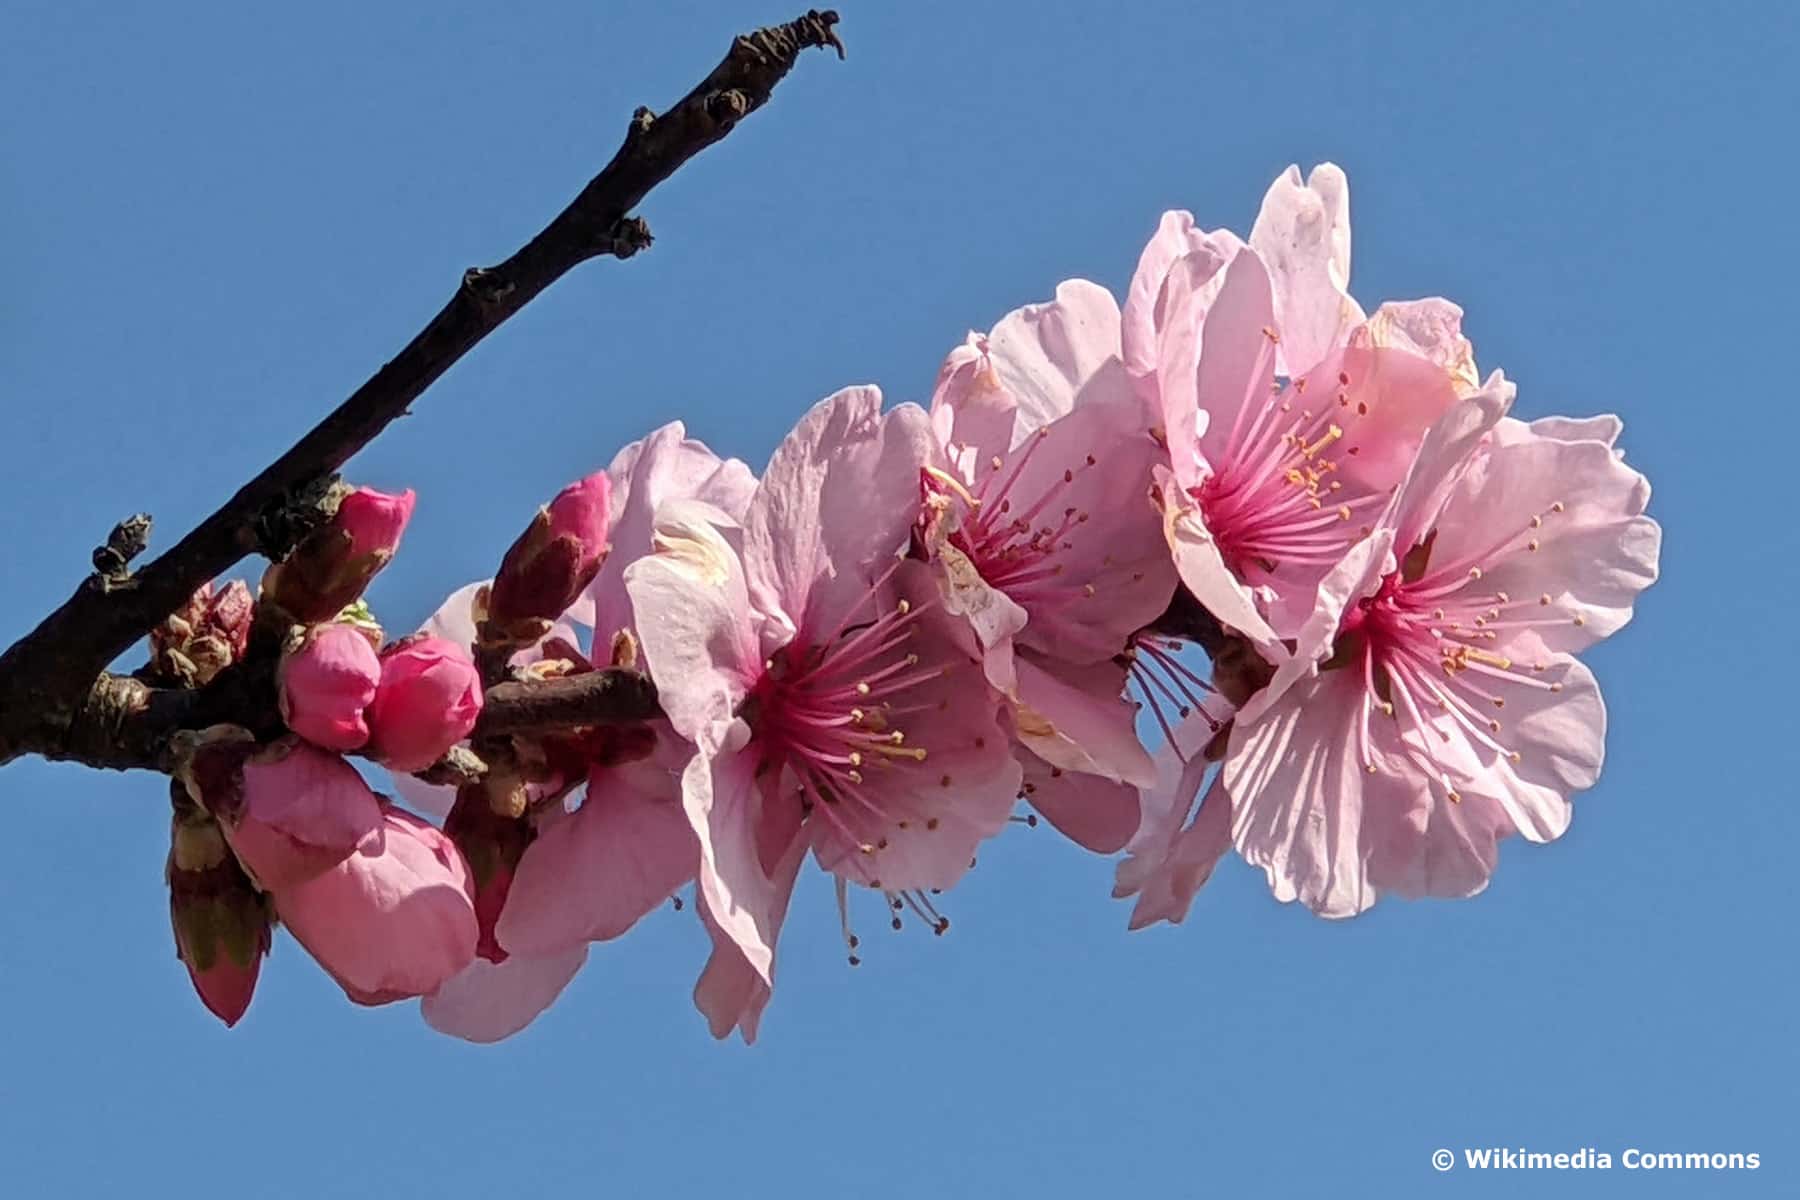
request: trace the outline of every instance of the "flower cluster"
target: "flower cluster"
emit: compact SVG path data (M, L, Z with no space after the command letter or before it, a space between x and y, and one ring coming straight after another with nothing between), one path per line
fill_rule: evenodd
M1571 796L1598 778L1605 712L1579 651L1620 628L1657 570L1659 529L1644 513L1650 489L1616 449L1616 418L1514 420L1512 383L1478 374L1457 306L1442 299L1384 303L1369 314L1349 294L1348 186L1331 165L1275 181L1247 240L1169 212L1142 253L1122 306L1100 285L1072 280L949 352L927 405L884 406L875 388L847 388L806 412L759 475L666 425L557 497L504 557L497 578L456 591L420 633L384 648L356 599L396 544L412 498L348 497L336 523L269 572L258 609L279 613L281 710L291 736L267 745L213 731L188 748L172 866L179 947L208 1006L229 1022L243 1012L273 913L358 1002L419 996L432 1027L480 1042L515 1033L557 998L596 943L617 937L689 884L712 947L693 994L714 1035L754 1038L774 984L779 934L806 861L833 877L849 962L860 961L851 896L873 893L886 921L946 931L935 898L973 867L982 841L1040 816L1079 846L1120 860L1114 895L1135 898L1131 925L1180 920L1227 849L1264 869L1274 895L1335 918L1362 912L1381 895L1470 896L1486 887L1502 837L1553 840L1569 826ZM655 683L660 719L475 740L487 771L458 785L429 770L476 727L484 682L557 678L607 668L640 669ZM444 820L443 831L373 795L342 754L387 763L410 807Z

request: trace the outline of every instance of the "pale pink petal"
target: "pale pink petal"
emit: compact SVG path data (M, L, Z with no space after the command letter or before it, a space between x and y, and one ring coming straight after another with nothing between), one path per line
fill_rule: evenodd
M1027 751L1021 754L1024 798L1029 805L1065 836L1086 849L1101 854L1112 854L1125 847L1140 827L1139 792L1133 785L1055 767Z
M762 850L765 798L758 776L758 755L754 749L723 752L710 760L703 754L696 754L682 774L683 805L700 847L699 893L722 932L738 945L744 958L765 981L771 978L774 946L785 902L765 865Z
M935 437L947 450L964 477L971 475L975 463L993 455L1005 453L1013 444L1018 405L1014 397L1004 389L989 357L987 334L971 333L965 343L952 349L941 366L929 410Z
M1461 795L1491 797L1505 812L1508 833L1514 829L1533 842L1549 842L1566 832L1573 813L1568 794L1594 786L1604 761L1606 714L1596 680L1586 666L1566 655L1546 653L1534 680L1545 687L1506 687L1501 737L1506 748L1519 756L1517 761L1490 751L1482 754L1484 770L1458 782Z
M1268 191L1248 242L1263 260L1273 281L1278 326L1281 332L1278 369L1290 376L1299 376L1336 349L1364 319L1362 311L1348 293L1351 253L1348 184L1340 168L1328 163L1317 166L1303 185L1297 167L1290 166Z
M1649 496L1649 483L1601 441L1563 441L1535 436L1495 447L1471 461L1447 493L1435 522L1428 581L1478 572L1480 592L1509 598L1494 628L1504 644L1511 629L1528 628L1553 650L1576 651L1608 636L1629 622L1636 595L1656 580L1660 550L1660 526L1642 513Z
M1425 539L1443 506L1444 499L1463 471L1469 468L1476 448L1510 408L1516 390L1498 370L1491 375L1481 391L1452 405L1427 433L1406 478L1395 493L1380 523L1394 530L1394 553L1401 556Z
M1017 474L1008 473L1015 505L1042 508L1033 519L1041 530L1057 530L1054 552L1044 561L1051 577L1006 587L1010 597L1025 608L1029 618L1017 641L1046 655L1075 663L1097 662L1120 654L1128 638L1165 610L1177 582L1157 511L1150 498L1153 468L1167 456L1149 434L1135 404L1093 402L1041 430L1035 451Z
M741 521L756 479L748 466L736 459L721 459L700 441L687 437L684 425L676 420L620 450L607 469L612 488L609 537L612 550L578 607L568 615L595 630L596 646L605 647L620 629L632 628L632 610L624 586L624 572L631 562L651 552L655 513L667 501L692 498L712 505Z
M1142 852L1141 861L1120 863L1114 897L1136 894L1137 900L1127 926L1134 930L1162 921L1177 925L1186 918L1196 893L1210 878L1218 862L1231 847L1231 808L1221 775L1216 773L1191 824L1176 828L1159 848ZM1197 756L1187 764L1181 789L1197 789L1207 764Z
M680 773L693 750L659 722L658 750L649 758L590 772L585 799L577 811L541 829L521 859L495 933L501 946L511 954L547 955L580 943L616 938L694 877L700 853L695 833L681 802Z
M514 954L498 965L480 958L421 1000L421 1012L426 1023L436 1031L476 1043L495 1043L521 1031L554 1002L587 960L588 948L584 943L543 959Z
M1184 920L1196 892L1209 879L1215 864L1231 846L1230 800L1223 787L1221 774L1216 771L1198 815L1189 823L1199 791L1213 765L1204 754L1218 733L1217 718L1197 713L1187 718L1156 755L1157 784L1141 794L1143 819L1115 873L1114 898L1139 897L1128 926L1134 930L1162 920L1177 924Z
M1111 660L1078 666L1021 654L1017 661L1018 688L1013 708L1013 722L1019 742L1051 766L1142 787L1155 784L1156 766L1136 734L1136 708L1123 699L1128 668Z
M654 537L655 552L632 563L624 578L634 611L645 615L634 623L640 632L645 663L657 685L660 706L678 734L711 752L718 749L748 688L761 671L762 654L756 639L757 617L751 613L743 563L711 518L719 512L692 500L667 503L659 516Z
M1128 373L1136 379L1154 375L1157 369L1159 332L1168 321L1174 306L1182 298L1223 282L1222 270L1244 244L1227 229L1209 233L1196 228L1192 215L1184 211L1169 211L1162 216L1157 230L1145 247L1127 292L1122 318L1121 340L1122 360Z
M1376 903L1377 889L1369 874L1371 844L1418 806L1427 784L1403 761L1386 763L1374 774L1366 773L1357 755L1357 719L1362 707L1361 678L1355 671L1325 672L1292 688L1254 725L1236 724L1221 777L1232 802L1234 842L1243 858L1264 870L1275 898L1285 903L1297 900L1323 917L1352 917Z
M1197 362L1172 351L1163 376L1165 423L1174 432L1182 418L1174 408L1190 395L1209 418L1198 442L1202 457L1216 468L1240 453L1256 415L1270 404L1280 335L1273 336L1275 318L1273 285L1263 260L1248 250L1233 258L1214 303L1200 315L1192 307L1205 299L1197 293L1177 319L1198 329ZM1168 372L1193 371L1194 384L1184 395Z
M1440 297L1384 303L1351 338L1352 346L1398 349L1428 360L1448 375L1457 394L1466 395L1478 389L1480 382L1471 343L1461 332L1462 308Z
M1059 283L1054 301L1024 307L1001 319L988 337L988 354L1000 384L1017 404L1012 444L1071 411L1082 396L1123 392L1128 386L1117 358L1120 351L1120 312L1110 292L1089 281L1077 279Z
M747 1045L755 1042L762 1014L770 999L773 979L773 962L761 970L746 958L740 943L724 931L702 897L697 907L712 944L712 951L694 989L694 1000L715 1038L724 1039L736 1028ZM797 841L776 867L771 880L770 937L771 947L786 914L797 875L805 856L805 843Z
M890 560L904 546L917 508L919 469L937 455L929 418L915 405L902 405L882 415L878 388L848 388L814 405L776 449L744 517L744 567L751 603L767 620L787 623L789 633L814 626L822 637L867 593L867 569Z

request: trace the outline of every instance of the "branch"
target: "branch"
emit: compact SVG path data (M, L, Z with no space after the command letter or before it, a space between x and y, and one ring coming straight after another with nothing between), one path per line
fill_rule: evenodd
M51 760L78 761L95 768L169 770L169 744L175 733L221 724L243 725L262 740L280 735L282 727L269 680L225 673L201 691L152 687L135 678L103 674L80 704L61 737L39 741L28 749ZM661 715L654 687L646 676L634 671L611 668L567 677L500 683L487 690L482 714L470 738L475 741L509 735L648 721Z
M91 576L34 630L0 656L0 762L39 748L44 727L66 729L78 718L102 670L203 585L258 549L279 560L290 547L270 535L283 511L375 437L462 356L564 274L587 259L608 255L626 258L650 244L648 227L626 213L695 154L725 137L740 119L764 105L805 48L831 46L842 56L834 12L812 11L794 21L738 37L718 66L664 116L637 109L620 149L565 210L509 259L492 268L469 270L449 302L406 347L319 424L171 548L133 575L119 569Z

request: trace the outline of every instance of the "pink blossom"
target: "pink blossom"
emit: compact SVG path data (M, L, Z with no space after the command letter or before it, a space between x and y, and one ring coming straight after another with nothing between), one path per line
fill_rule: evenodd
M363 712L374 698L383 668L367 633L353 624L331 623L311 627L283 655L279 670L281 715L289 728L311 743L327 750L346 751L362 748L370 736Z
M562 489L506 553L493 584L489 606L492 618L504 625L523 620L557 620L593 580L608 549L606 538L610 501L610 482L606 472L597 472Z
M941 371L931 414L946 460L922 471L923 504L913 552L933 564L947 611L964 619L976 640L988 681L1011 702L1015 736L1027 752L1026 771L1041 776L1026 793L1064 832L1095 849L1116 850L1135 826L1135 787L1154 780L1154 768L1135 734L1135 709L1122 699L1134 637L1165 610L1176 584L1158 512L1148 501L1153 468L1168 459L1121 364L1119 311L1106 290L1081 280L1062 283L1054 301L1019 310L951 354ZM1055 804L1083 792L1094 799L1091 819L1079 803ZM1064 773L1080 774L1080 783L1064 788Z
M361 486L343 497L332 521L310 535L283 561L272 565L265 574L262 589L263 598L274 603L296 623L305 624L327 621L360 597L374 576L393 558L416 504L411 489L394 496Z
M1570 794L1593 785L1603 761L1605 714L1593 676L1572 654L1628 622L1636 594L1655 580L1661 533L1644 512L1650 488L1603 440L1548 438L1516 422L1497 429L1511 392L1500 379L1456 406L1433 428L1410 476L1368 538L1353 547L1320 586L1316 609L1298 636L1295 655L1238 715L1222 777L1233 802L1233 840L1246 859L1264 868L1275 894L1329 916L1353 916L1385 893L1464 897L1483 890L1494 867L1498 839L1516 832L1535 842L1558 838L1571 820Z
M395 808L383 807L380 824L361 841L353 854L320 876L271 892L283 924L356 1003L374 1005L432 992L470 965L475 953L477 930L468 867L443 832Z
M1186 214L1169 214L1143 255L1125 316L1129 363L1142 391L1159 405L1172 461L1156 482L1168 541L1183 583L1224 625L1249 637L1274 658L1310 613L1319 581L1380 512L1411 462L1426 428L1459 395L1474 390L1474 366L1457 307L1439 299L1386 305L1368 320L1349 294L1348 188L1341 172L1327 163L1305 185L1292 167L1271 187L1247 245L1226 234L1200 234Z
M398 772L423 770L442 757L449 749L467 737L479 718L484 700L479 675L468 652L458 644L442 638L421 634L405 638L384 650L380 657L380 684L368 709L371 756Z
M254 754L242 766L241 804L233 811L215 812L239 861L264 890L273 891L294 886L342 864L380 823L380 809L376 798L356 770L341 758L294 738L286 738Z
M881 415L879 392L858 387L815 405L778 448L752 498L741 528L718 510L690 501L665 505L658 518L654 552L625 571L648 662L672 727L697 748L682 775L683 802L701 843L701 901L764 985L773 979L773 949L786 901L779 870L800 843L839 878L893 895L952 885L968 868L975 845L1004 826L1020 783L991 692L951 632L924 565L895 560L906 540L919 469L933 452L928 418L911 405Z

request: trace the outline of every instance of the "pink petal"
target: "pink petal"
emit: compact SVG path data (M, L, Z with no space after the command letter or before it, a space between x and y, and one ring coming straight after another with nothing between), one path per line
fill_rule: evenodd
M703 896L697 907L712 942L712 951L694 989L694 1000L715 1038L724 1039L736 1028L747 1045L755 1042L762 1014L772 994L773 960L765 970L754 966L744 955L740 942L724 932ZM797 875L805 856L805 843L797 840L775 869L771 879L770 946L784 920Z
M1362 699L1360 675L1347 670L1323 674L1290 690L1254 725L1236 725L1221 777L1232 801L1234 842L1245 860L1264 869L1275 898L1285 903L1297 900L1322 916L1338 918L1357 915L1375 903L1378 892L1368 873L1371 844L1418 806L1426 785L1403 762L1369 775L1357 759L1356 722Z
M1156 766L1136 734L1136 709L1124 699L1126 668L1110 660L1082 666L1047 661L1031 655L1020 655L1017 661L1018 684L1013 719L1018 741L1051 766L1146 788L1156 781Z
M1533 436L1477 455L1446 495L1435 528L1430 572L1452 574L1479 569L1481 591L1541 602L1510 618L1513 625L1528 620L1534 634L1553 650L1577 651L1612 634L1629 622L1636 596L1658 578L1661 528L1642 513L1649 497L1649 483L1601 441L1562 441ZM1504 644L1509 626L1496 625Z
M1231 845L1231 808L1221 775L1216 773L1192 823L1184 827L1178 823L1162 833L1159 839L1135 851L1118 869L1114 897L1138 896L1128 925L1133 931L1162 920L1176 925L1185 920L1193 899ZM1182 811L1189 805L1209 765L1197 755L1187 763L1175 790L1188 793Z
M1351 345L1374 348L1391 348L1407 352L1431 362L1448 376L1457 395L1465 395L1479 389L1480 381L1471 344L1461 331L1462 308L1440 297L1385 303L1351 337Z
M660 706L678 734L702 747L715 750L733 723L739 703L761 671L762 653L757 640L757 619L750 608L743 565L732 546L708 518L724 514L693 501L677 501L663 507L656 529L654 554L636 560L626 572L625 585L635 611L648 617L638 621L645 663L657 684Z
M585 801L577 811L542 829L522 857L496 931L499 942L510 954L545 956L585 942L616 938L694 877L699 855L695 834L681 803L680 770L693 750L663 726L654 756L615 768L597 768L590 774Z
M1065 836L1082 847L1099 854L1112 854L1125 847L1139 829L1139 792L1135 786L1087 774L1064 771L1027 752L1022 754L1023 788L1027 803Z
M610 542L612 550L586 594L584 606L571 610L571 617L594 629L597 646L605 646L619 629L633 628L631 607L624 585L624 571L630 563L650 552L655 514L665 502L678 499L696 499L719 508L734 519L741 520L756 481L750 469L738 459L721 459L700 441L688 438L682 422L667 423L647 437L622 449L607 468L612 487Z
M1248 242L1266 264L1272 281L1281 343L1278 349L1278 370L1291 377L1301 375L1339 346L1364 319L1362 311L1348 293L1351 249L1347 182L1341 170L1329 163L1317 166L1303 185L1297 167L1290 166L1268 190Z
M1120 313L1114 298L1104 287L1077 278L1058 285L1054 300L1012 311L995 326L988 340L988 353L1000 384L1018 405L1011 444L1073 410L1080 396L1122 392L1126 383L1118 357L1120 350Z
M713 758L696 753L682 774L683 807L700 845L699 893L722 934L736 943L744 959L766 982L772 979L774 946L786 900L765 866L760 852L764 799L758 777L758 754L753 750L726 751ZM780 857L785 861L789 847L783 847Z
M917 508L919 469L937 455L929 418L915 405L902 405L882 415L878 388L848 388L812 407L776 449L744 517L744 571L755 610L796 630L804 626L830 631L867 592L866 569L891 560L905 543Z
M535 958L514 954L499 966L480 957L421 1000L421 1012L427 1024L437 1031L475 1043L496 1043L524 1029L554 1002L588 958L587 945L579 945L549 957Z
M1244 245L1238 237L1225 229L1210 233L1198 229L1191 214L1183 211L1169 211L1162 216L1157 230L1145 247L1127 292L1122 318L1121 339L1122 360L1128 373L1136 380L1155 375L1157 367L1159 334L1183 299L1197 292L1215 291L1223 281L1223 269ZM1211 306L1209 296L1200 311Z

